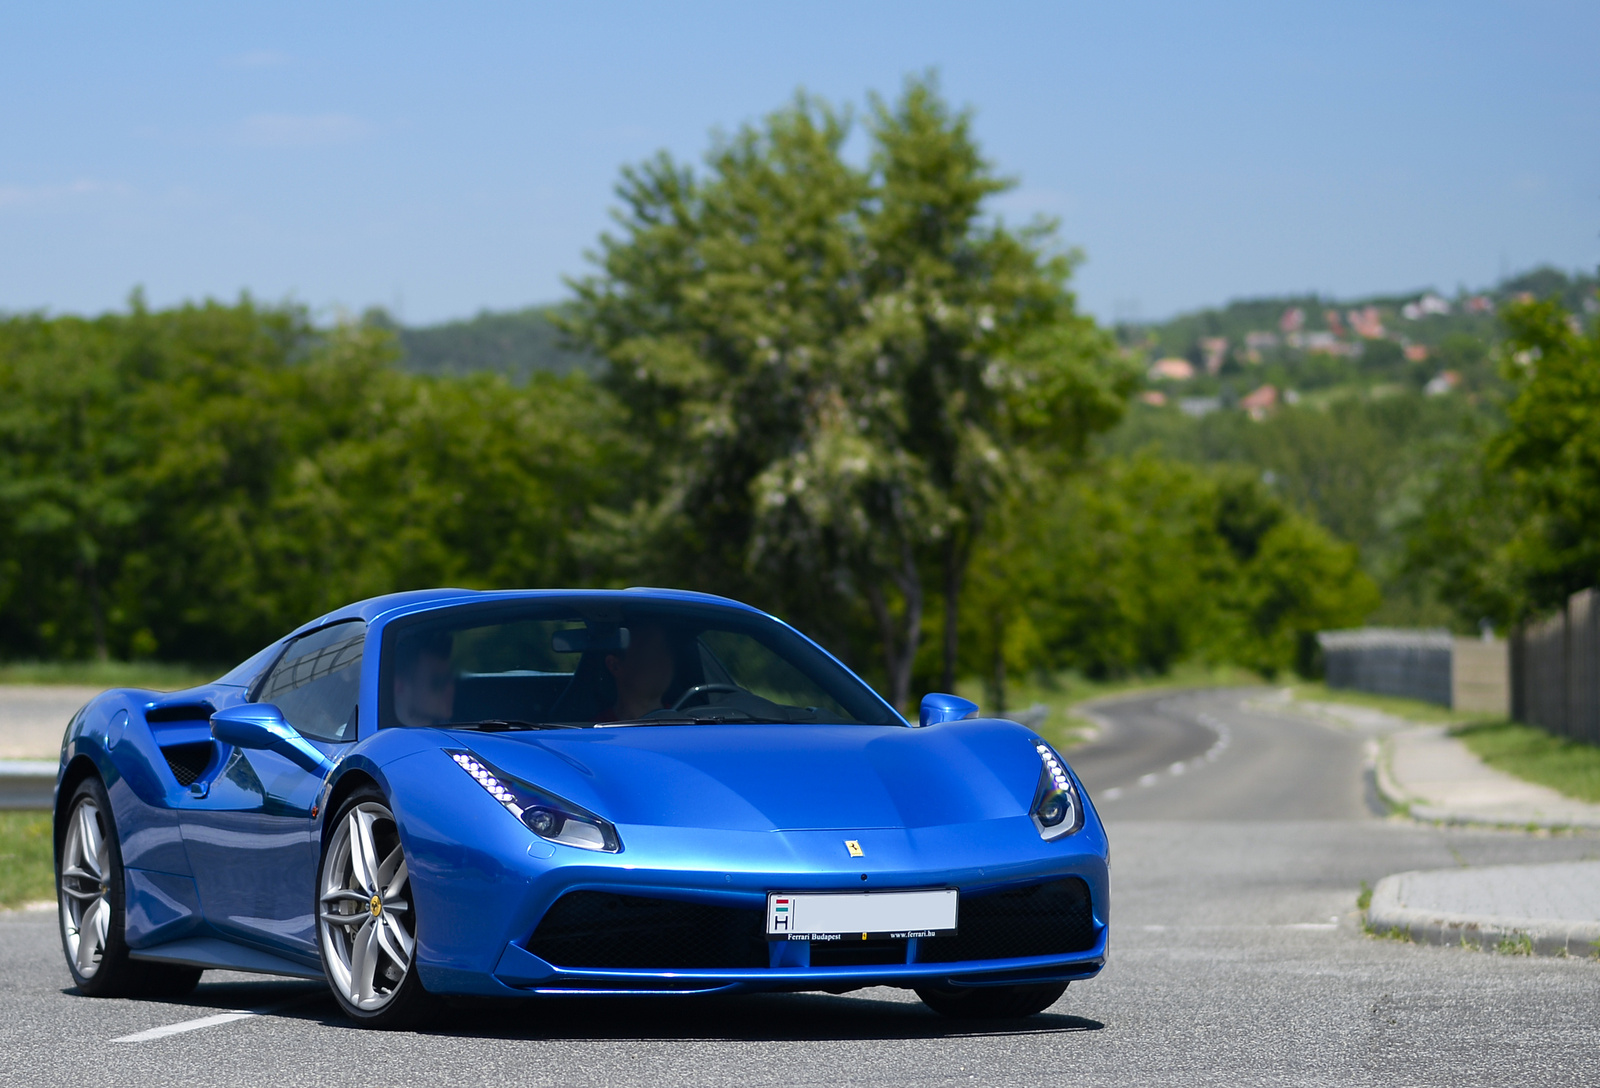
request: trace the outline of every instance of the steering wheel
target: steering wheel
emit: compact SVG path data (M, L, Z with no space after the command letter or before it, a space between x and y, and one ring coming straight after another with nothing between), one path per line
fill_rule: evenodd
M685 691L673 705L671 709L682 710L693 696L716 692L731 693L741 692L745 690L737 685L725 683L703 683L692 687Z

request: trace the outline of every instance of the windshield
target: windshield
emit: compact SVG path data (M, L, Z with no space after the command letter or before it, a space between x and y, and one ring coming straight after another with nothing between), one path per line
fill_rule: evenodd
M380 723L386 726L466 726L495 729L756 723L902 724L887 706L850 673L788 627L756 614L708 605L583 599L467 605L393 622L385 629L380 676Z

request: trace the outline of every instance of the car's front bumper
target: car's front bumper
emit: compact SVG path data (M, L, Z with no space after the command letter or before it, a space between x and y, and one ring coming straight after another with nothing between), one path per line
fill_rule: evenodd
M1025 862L954 870L873 872L869 883L876 892L952 886L966 896L981 897L1073 878L1088 887L1090 936L1069 950L1043 955L928 961L929 941L905 940L903 961L827 966L811 964L811 944L804 941L773 941L766 945L767 966L709 967L579 966L552 962L530 951L542 917L562 895L582 891L676 901L764 914L767 891L860 891L860 873L669 871L603 866L564 866L545 871L529 883L519 907L503 914L505 926L488 962L481 958L489 934L478 931L476 963L445 963L426 954L418 960L425 986L436 992L498 995L844 990L874 985L917 986L995 985L1086 979L1098 973L1106 964L1109 931L1107 873L1103 855L1066 849Z
M595 853L538 841L488 797L470 797L470 826L464 826L461 807L452 807L436 822L425 808L406 812L407 851L419 916L417 964L424 985L435 993L480 995L845 990L866 986L997 985L1092 978L1106 963L1109 922L1108 848L1103 828L1090 806L1084 827L1066 838L1046 843L1026 816L955 826L757 832L618 825L626 848L619 854ZM1075 877L1086 885L1091 919L1070 951L999 958L925 961L912 941L900 961L816 967L794 942L774 942L758 958L732 966L586 966L543 958L532 951L541 921L563 895L583 891L684 902L764 914L768 893L850 892L956 888L963 899ZM842 844L859 838L866 856L850 859Z
M1094 977L1106 964L1108 929L1101 926L1096 944L1089 950L1066 955L934 963L883 964L841 967L779 967L763 969L699 969L665 970L557 968L511 941L492 974L497 985L491 992L546 994L706 993L750 991L842 991L876 985L908 987L933 986L981 986L1079 980Z

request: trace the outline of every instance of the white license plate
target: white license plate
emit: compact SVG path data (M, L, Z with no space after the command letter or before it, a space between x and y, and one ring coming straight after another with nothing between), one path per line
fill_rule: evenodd
M954 888L928 891L856 893L769 893L767 908L767 934L770 939L820 940L863 940L875 938L929 937L954 932L957 925L958 893Z

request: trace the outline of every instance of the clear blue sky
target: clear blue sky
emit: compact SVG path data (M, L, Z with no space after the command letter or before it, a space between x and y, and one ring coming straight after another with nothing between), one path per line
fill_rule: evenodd
M663 149L698 158L713 127L730 128L782 104L800 85L841 103L896 90L905 74L937 67L949 98L974 108L985 151L1021 184L999 207L1014 219L1040 211L1060 217L1063 239L1088 254L1077 287L1095 314L1154 317L1235 297L1311 289L1340 294L1482 284L1539 263L1592 270L1600 259L1600 3L938 3L457 3L447 4L7 4L0 11L0 309L92 312L121 306L135 284L157 305L199 296L294 298L326 312L384 304L413 324L556 299L602 228L619 166Z

